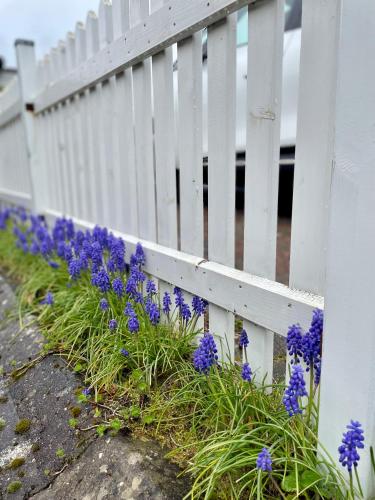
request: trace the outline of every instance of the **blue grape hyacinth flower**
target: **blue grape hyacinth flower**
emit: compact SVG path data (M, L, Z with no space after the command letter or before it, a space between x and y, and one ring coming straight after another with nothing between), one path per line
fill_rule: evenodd
M124 292L124 285L121 279L122 278L115 278L112 283L112 286L113 290L118 297L120 298L123 296Z
M104 298L103 297L100 301L99 305L101 310L103 311L107 311L109 307L108 301Z
M293 359L291 360L291 364L298 363L303 354L302 352L303 332L302 327L298 324L294 324L289 327L287 334L287 340L286 338L287 345L287 349L289 354Z
M171 301L171 297L169 293L167 292L165 292L163 298L163 313L167 315L170 313Z
M111 330L115 330L117 328L118 324L116 320L117 319L111 319L109 322L109 329Z
M258 455L256 465L258 470L260 470L264 472L272 472L272 459L270 453L268 449L264 447L260 453Z
M304 378L304 371L301 365L297 364L298 365L293 365L293 369L288 388L285 391L283 399L283 403L289 415L292 416L297 414L302 413L302 411L299 405L299 397L307 396L306 385Z
M239 345L241 348L245 348L246 349L249 344L249 341L247 333L245 329L242 329L240 336Z
M194 366L197 371L202 373L207 374L212 366L216 364L218 359L217 350L213 335L209 332L205 332L203 337L200 339L200 343L198 347L194 352L193 356L193 360Z
M129 356L129 352L124 348L123 347L120 351L120 352L124 357L128 357Z
M338 449L339 455L339 460L343 467L346 467L351 474L353 465L357 468L360 457L357 449L364 449L364 432L360 423L356 421L351 420L350 424L347 427L348 431L343 434L342 445Z
M207 301L197 296L194 296L192 300L192 309L194 313L195 314L199 317L203 315L205 313L207 306Z
M250 382L251 382L252 378L252 371L250 367L249 363L245 362L242 368L242 373L241 375L243 380Z
M53 305L54 303L54 298L52 293L51 292L47 292L46 296L41 302L41 304L49 305Z

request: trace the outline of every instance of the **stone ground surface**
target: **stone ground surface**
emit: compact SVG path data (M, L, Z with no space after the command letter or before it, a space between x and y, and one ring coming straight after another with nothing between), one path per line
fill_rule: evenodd
M0 426L0 500L33 498L37 500L98 500L121 499L182 499L189 489L188 480L177 477L181 470L163 458L165 453L156 443L144 442L120 434L115 437L98 439L93 431L80 431L72 429L68 424L72 408L76 407L76 392L82 390L82 382L78 375L69 370L62 359L53 355L44 356L19 379L13 378L15 371L38 356L44 340L30 317L25 319L26 326L20 329L14 293L4 279L0 276L0 417L6 423L2 431ZM82 412L78 418L79 428L84 429L94 422L90 405L81 405ZM20 419L28 419L31 425L29 431L17 435L15 428ZM22 483L20 489L14 493L7 493L8 486L15 481ZM26 462L18 468L9 468L13 460L22 457ZM63 449L64 457L59 457L56 453L59 449L59 456Z

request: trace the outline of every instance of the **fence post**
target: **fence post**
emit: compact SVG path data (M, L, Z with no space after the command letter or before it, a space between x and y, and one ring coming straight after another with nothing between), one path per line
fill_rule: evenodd
M36 212L41 213L44 207L43 198L43 186L45 180L39 171L36 150L36 133L35 120L32 103L37 89L37 69L34 44L33 41L19 39L15 41L15 46L22 106L22 119L24 124L25 132L27 154L31 183L32 209Z
M374 369L375 351L375 184L375 95L373 87L375 76L374 50L375 46L374 38L368 35L375 30L375 3L371 0L341 0L340 32L337 56L337 82L333 153L333 171L331 187L326 283L325 314L319 437L334 458L338 457L337 449L342 438L341 434L351 419L360 421L365 431L365 449L360 451L361 458L358 468L364 490L364 498L370 498L375 492L374 474L371 470L369 447L375 444L375 373Z

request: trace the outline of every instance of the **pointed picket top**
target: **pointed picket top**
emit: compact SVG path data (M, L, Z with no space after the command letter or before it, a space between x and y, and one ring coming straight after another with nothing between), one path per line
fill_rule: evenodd
M113 33L112 10L112 5L110 0L100 0L98 17L99 19L99 40L100 48L103 48L113 41Z
M67 64L67 71L70 72L76 67L76 54L75 45L76 43L75 38L75 34L71 32L68 32L66 38L66 42Z
M116 39L118 38L128 30L130 25L130 4L129 0L112 0L112 6L113 28L113 38Z
M84 24L81 22L77 22L76 25L75 32L75 36L76 44L75 42L76 61L77 65L78 65L86 60L87 58L86 53L87 55L86 46L86 32Z
M61 74L59 64L58 55L59 57L59 52L57 47L53 47L50 51L50 56L51 66L50 64L51 70L51 81L54 82L60 78Z
M60 70L60 73L63 77L67 72L67 60L66 45L65 41L61 40L60 40L58 44L58 62Z
M45 85L45 81L44 70L45 72L44 64L43 60L39 60L37 63L37 88L44 89Z
M50 57L47 53L44 57L43 62L44 69L43 70L44 85L47 86L50 84L52 76L51 73L51 66Z
M86 50L87 58L89 58L95 54L99 51L99 36L98 17L94 11L89 11L87 15L86 22Z

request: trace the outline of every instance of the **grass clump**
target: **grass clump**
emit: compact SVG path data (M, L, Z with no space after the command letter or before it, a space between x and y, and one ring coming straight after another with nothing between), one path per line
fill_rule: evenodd
M14 430L16 434L22 434L26 433L30 430L31 426L31 420L26 418L19 420L16 425Z
M0 417L0 431L1 431L5 428L6 424L6 420L4 418Z
M22 487L22 482L20 481L12 481L7 487L7 493L11 494L15 493L21 489Z

